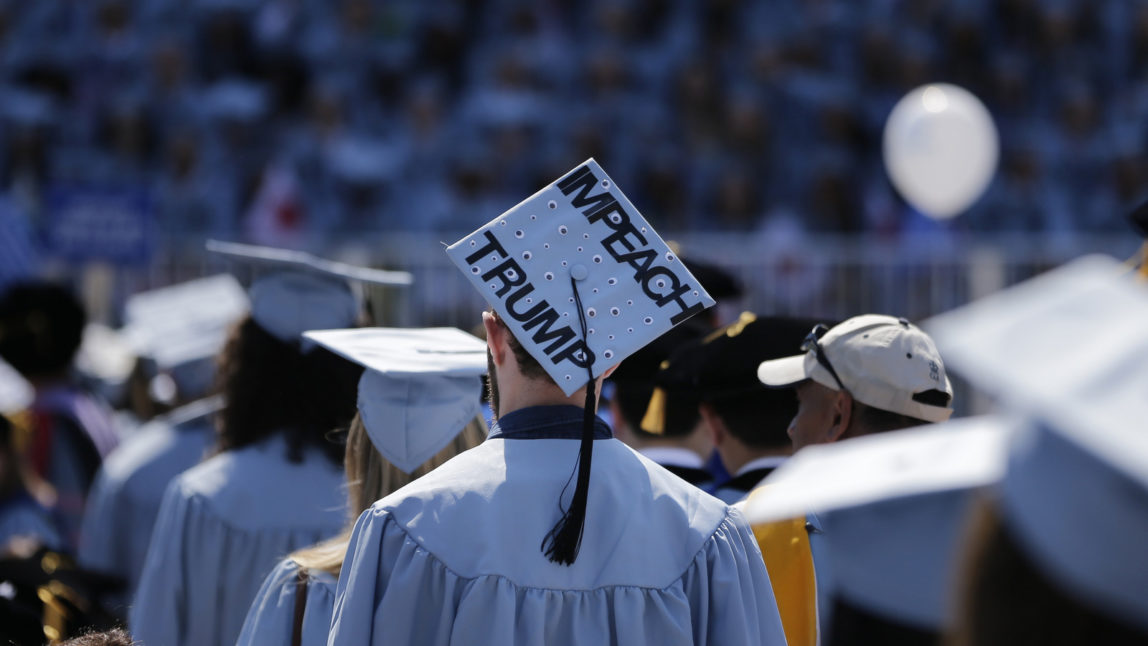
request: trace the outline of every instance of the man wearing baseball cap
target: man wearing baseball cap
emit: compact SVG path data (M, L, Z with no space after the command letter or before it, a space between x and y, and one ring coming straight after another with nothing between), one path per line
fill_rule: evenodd
M799 407L787 430L796 451L808 445L830 443L845 439L945 421L951 416L952 389L939 353L931 338L906 319L866 313L849 319L831 328L821 324L814 327L800 346L802 354L760 363L757 378L769 388L794 388ZM766 563L790 644L817 644L832 621L835 579L820 520L812 515L753 526ZM783 553L782 546L789 546L789 552Z
M800 346L804 354L763 362L758 369L758 378L769 388L795 388L799 404L788 430L796 451L807 445L832 442L857 436L944 421L951 416L952 389L939 353L931 338L906 319L874 314L867 314L851 318L832 328L821 325L815 327Z

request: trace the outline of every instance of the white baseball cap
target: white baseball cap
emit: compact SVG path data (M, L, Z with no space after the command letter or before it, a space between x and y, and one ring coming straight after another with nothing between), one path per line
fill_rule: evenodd
M939 352L930 337L906 319L883 315L867 314L851 318L817 336L815 329L807 340L804 354L763 362L758 369L758 379L769 388L787 388L809 379L833 390L846 389L854 399L869 406L930 422L946 421L951 415L952 388ZM938 391L948 396L948 406L927 404L919 395L929 391Z

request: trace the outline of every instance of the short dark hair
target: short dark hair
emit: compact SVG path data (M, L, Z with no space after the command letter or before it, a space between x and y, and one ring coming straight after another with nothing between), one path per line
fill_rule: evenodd
M507 331L508 342L522 375L531 379L554 381L542 366L525 348L506 324L493 309L489 310L499 325Z
M711 406L733 436L748 447L759 449L792 449L792 441L788 434L788 426L798 410L795 392L791 389L770 390L763 386L759 389L743 393L719 396L705 401Z
M309 445L321 447L331 462L342 465L343 446L329 440L327 434L331 431L347 427L356 412L357 384L362 369L318 346L305 354L294 344L285 343L267 332L249 316L236 326L221 356L217 387L224 396L225 406L219 417L216 450L222 452L254 444L278 432L285 432L288 442L288 458L296 462L302 460L304 448Z
M661 433L652 433L641 428L641 424L651 403L654 387L648 383L614 380L613 400L617 403L623 418L630 430L637 436L649 439L666 438L675 438L688 436L696 427L700 417L695 399L679 397L676 393L663 391L664 397L663 428Z
M18 372L28 378L51 377L67 371L80 345L86 321L85 311L71 290L56 284L37 282L27 282L10 285L0 297L0 356Z
M1148 633L1080 602L1042 572L1023 548L991 503L982 500L971 525L958 602L959 614L953 633L945 643L949 646L1002 646L1016 644L1123 644L1146 643Z

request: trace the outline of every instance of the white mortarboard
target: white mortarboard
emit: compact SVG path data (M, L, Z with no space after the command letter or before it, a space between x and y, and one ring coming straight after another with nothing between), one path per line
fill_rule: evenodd
M449 256L496 311L526 350L543 366L565 394L570 395L588 382L587 355L595 378L677 324L715 304L711 297L595 161L591 159L447 249ZM583 337L576 300L580 299L587 329Z
M456 328L396 329L392 327L307 331L303 338L365 367L359 383L358 409L367 433L376 449L389 461L404 472L411 473L447 445L481 410L482 376L487 370L486 344L481 340Z
M123 332L138 356L153 362L156 370L169 373L185 396L194 396L206 392L214 375L214 358L224 346L231 326L250 310L247 294L235 278L228 274L220 274L132 295L125 303Z
M259 325L281 341L293 343L307 330L345 328L354 324L360 312L360 303L350 286L350 282L395 286L410 285L414 278L407 272L381 270L359 267L319 258L306 252L208 240L207 249L247 264L269 269L255 280L249 289L252 316Z
M31 385L17 371L4 361L0 359L0 414L7 413L14 413L24 409L31 404L34 398L34 391Z
M1003 405L1017 409L1039 422L1031 429L1016 436L1004 482L1000 488L1000 505L1004 523L1043 572L1069 595L1094 608L1148 630L1148 558L1144 557L1148 536L1148 435L1143 428L1148 412L1148 290L1115 259L1092 255L925 323L956 369L982 390L996 394Z
M974 491L997 482L1004 474L1008 439L1017 423L996 416L949 421L907 430L865 436L831 444L805 447L769 476L749 497L743 509L751 525L816 514L823 530L835 594L855 606L902 623L936 631L946 623L966 514Z
M447 249L447 253L498 314L514 336L568 397L588 382L582 435L577 462L577 485L568 506L559 501L560 519L543 541L543 551L553 562L569 565L576 559L584 527L593 442L594 401L592 380L673 327L709 307L715 302L596 162L592 158Z

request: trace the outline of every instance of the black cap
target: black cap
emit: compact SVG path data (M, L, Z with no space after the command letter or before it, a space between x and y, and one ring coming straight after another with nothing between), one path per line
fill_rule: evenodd
M661 367L675 351L703 338L711 330L692 319L668 332L624 360L609 379L614 385L613 400L618 406L627 425L637 434L648 433L640 427L655 386L655 378ZM696 426L698 419L697 402L684 396L666 404L670 407L667 417L671 421L657 434L669 437L678 437L686 435Z
M743 294L743 290L739 280L732 274L726 270L715 265L688 258L682 257L682 261L685 266L703 286L708 293L717 301L740 298Z
M697 403L712 403L738 437L752 446L787 442L784 431L796 411L795 397L788 391L770 391L757 379L757 367L762 361L794 355L811 329L821 320L785 317L758 317L750 312L743 312L737 321L677 350L656 377L657 387L643 422L643 429L655 433L664 428L671 413L666 407L669 402L687 399ZM748 429L762 428L762 433L772 437L743 437L736 429L743 426ZM772 419L781 422L781 438L766 430ZM743 419L743 423L725 417Z

